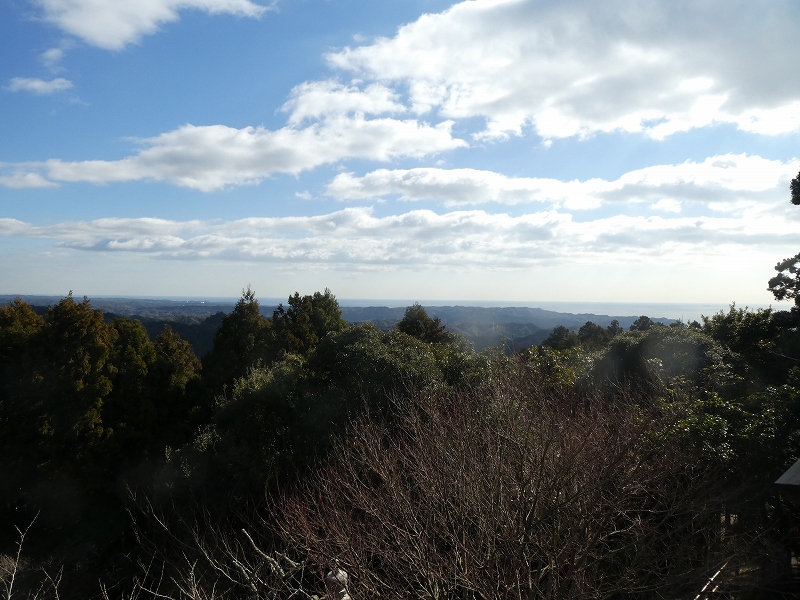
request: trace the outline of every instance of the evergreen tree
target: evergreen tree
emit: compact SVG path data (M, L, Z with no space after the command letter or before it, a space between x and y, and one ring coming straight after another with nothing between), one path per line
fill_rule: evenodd
M564 326L558 326L551 332L547 339L544 340L541 345L556 350L566 350L579 345L580 341L579 336Z
M609 325L606 329L609 337L612 338L621 333L625 331L620 325L618 319L613 319Z
M16 427L11 426L12 412L18 415L22 407L18 405L12 409L12 397L18 389L20 377L25 370L29 361L30 341L44 328L44 320L27 304L18 299L0 309L0 430L0 449L16 435Z
M117 370L112 363L115 343L118 335L115 329L104 322L102 311L93 311L88 298L76 304L71 293L48 311L46 324L35 341L35 371L32 383L33 391L40 401L40 432L51 440L51 458L58 460L82 460L88 452L111 433L105 431L102 412L104 402L112 389L112 380Z
M253 290L248 287L230 314L225 316L215 336L213 350L204 358L203 372L206 385L214 394L225 388L230 388L234 380L245 375L248 369L259 361L266 361L271 357L273 350L271 323L260 314L260 306Z
M647 316L643 315L636 319L630 327L628 331L646 331L656 324Z
M426 342L445 342L451 340L451 335L445 331L446 326L441 321L438 317L430 318L425 309L419 303L415 303L411 306L407 307L403 319L396 324L396 329L401 332Z
M112 325L117 334L112 360L116 371L113 380L113 387L107 401L104 416L107 422L115 431L115 435L127 438L126 448L128 453L138 452L138 448L143 442L140 438L147 437L149 428L153 420L153 407L151 390L148 384L148 376L156 359L155 345L150 340L146 330L140 321L123 317L115 319ZM134 447L128 446L132 442Z
M297 292L288 298L288 309L281 304L273 313L272 322L279 348L285 352L306 355L330 332L340 331L346 327L346 322L343 320L338 302L330 290L326 288L323 293L316 292L312 295L300 296Z
M608 331L602 327L588 320L578 331L578 336L582 345L586 348L592 350L600 349L608 342L610 335Z
M203 398L199 392L199 386L202 367L190 344L171 329L167 324L154 342L155 352L155 360L151 369L149 379L153 395L155 422L152 424L155 450L162 452L165 444L179 444L187 440L197 425L208 417L208 406L203 403Z

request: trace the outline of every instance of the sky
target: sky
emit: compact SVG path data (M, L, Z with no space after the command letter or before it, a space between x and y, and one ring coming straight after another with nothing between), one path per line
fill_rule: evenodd
M557 0L396 0L137 0L5 0L0 12L0 294L47 294L235 297L249 284L261 298L331 289L339 298L432 300L709 303L780 306L765 288L777 262L800 251L800 210L789 203L789 183L800 172L800 4L793 0L754 2L731 0Z

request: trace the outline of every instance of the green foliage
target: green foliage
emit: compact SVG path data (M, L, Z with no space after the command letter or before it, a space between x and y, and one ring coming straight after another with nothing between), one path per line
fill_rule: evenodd
M597 350L603 347L613 335L610 330L605 329L589 320L588 322L581 326L578 332L578 336L583 347L590 350ZM615 326L619 327L618 321Z
M711 317L704 317L703 331L740 356L748 367L747 371L739 370L740 375L747 377L752 389L769 385L779 385L785 383L790 369L795 366L800 355L800 337L797 331L799 312L776 312L771 309L762 309L751 311L731 306L728 312L720 312Z
M224 317L202 368L190 345L168 326L151 342L141 322L121 317L108 324L88 303L65 298L42 318L20 300L0 309L0 488L0 555L5 525L25 523L40 508L47 541L77 539L102 555L100 540L122 540L123 504L116 494L127 484L149 487L182 511L195 503L209 510L237 511L262 499L265 487L278 498L288 481L306 477L321 459L337 473L350 468L329 455L358 439L357 423L379 428L385 445L369 446L385 472L364 471L362 482L373 492L392 479L413 506L438 489L441 493L440 532L449 532L453 506L463 511L450 543L463 543L477 531L492 552L521 520L503 521L497 513L536 499L542 544L552 541L548 527L558 520L561 534L574 541L583 534L575 526L595 500L632 497L622 512L611 508L601 516L614 534L633 531L645 522L655 495L638 475L644 472L666 500L676 500L675 490L701 489L698 473L722 476L738 516L737 537L746 525L766 539L779 507L770 483L800 455L800 311L744 310L734 306L697 324L665 327L641 316L627 333L614 321L606 329L588 321L576 332L556 327L544 344L508 357L499 347L481 354L415 303L394 330L384 332L369 324L346 326L333 293L295 294L266 319L252 291L247 289L232 312ZM686 540L694 560L704 560L706 545L718 543L719 513L695 522L687 511L679 517L697 535ZM618 567L641 551L639 541L605 556L606 544L586 554L589 564L612 565L608 582L620 581ZM606 465L610 486L584 503L571 504L573 490L595 480L591 464ZM511 490L493 476L525 477L544 464L536 490L494 500ZM458 465L447 484L424 487L426 477L438 475L433 456L447 468ZM591 462L611 447L636 476L623 482L619 462ZM538 583L550 581L557 568L537 563ZM367 517L345 501L339 507L359 523ZM666 480L660 468L664 447L675 453L663 466L673 470ZM537 558L532 555L518 564L522 574ZM441 439L431 439L429 425L438 425ZM551 492L567 503L547 504ZM554 556L568 546L555 541ZM533 463L526 446L540 453ZM388 501L387 516L399 505ZM433 405L417 404L423 398L435 400ZM563 467L558 479L546 479Z
M630 327L628 331L646 331L656 324L647 316L643 315L636 319Z
M0 308L0 362L12 361L20 356L27 348L29 340L44 327L44 321L28 304L17 298L11 303Z
M797 255L783 260L777 263L774 268L779 273L768 281L768 290L772 293L777 301L794 299L796 305L800 306L800 252Z
M154 344L155 352L155 360L152 370L152 384L154 388L163 392L184 394L191 383L199 378L202 369L201 364L195 355L190 344L173 331L169 325L165 325L163 331L156 339Z
M410 386L431 385L441 378L434 353L429 345L416 338L399 331L380 332L373 324L359 324L329 335L322 341L310 360L310 366L320 380L355 394L379 400L382 395Z
M546 386L567 387L572 387L587 378L590 373L593 362L591 357L587 350L579 346L574 346L560 350L544 345L538 347L532 346L521 355L525 362L526 367L534 374L538 381L542 381Z
M433 354L437 367L441 373L445 383L450 386L471 382L477 382L488 376L491 365L491 351L480 353L476 352L471 342L457 334L451 334L448 342L430 343L429 347Z
M307 355L328 333L342 330L346 327L346 323L342 318L338 303L330 290L326 288L323 293L315 292L312 296L307 295L302 297L297 292L288 299L288 308L284 308L282 304L273 312L272 322L279 347L282 351Z
M112 380L112 389L106 400L103 409L103 419L114 431L115 443L120 446L115 455L118 459L131 454L138 454L143 438L149 437L149 431L155 421L155 417L151 390L148 384L148 378L156 359L156 350L141 322L124 317L113 320L111 325L117 334L111 359L116 370Z
M415 303L411 306L407 307L403 319L397 323L396 329L401 332L426 342L447 342L451 337L438 317L430 318L425 309L419 303Z
M618 319L613 319L609 325L606 329L609 338L612 338L621 333L625 331L620 325Z
M290 476L313 456L322 442L327 442L327 435L315 436L309 413L318 419L315 423L323 429L331 422L308 389L305 362L299 355L286 355L268 367L256 367L237 380L226 394L218 397L210 422L198 430L191 444L170 454L169 462L178 469L180 477L197 493L202 493L208 502L226 501L231 497L253 496L263 493L265 483L280 476Z
M796 255L781 261L774 268L779 273L768 281L768 290L774 294L775 300L794 299L796 306L800 306L800 252ZM792 180L790 187L791 197L791 203L795 205L800 205L800 174Z
M660 390L678 377L697 386L710 385L710 391L739 382L735 377L727 377L731 372L731 365L736 359L729 351L702 332L690 328L654 326L648 329L628 332L615 337L597 359L593 367L594 379L600 387L610 386L614 388L622 384L629 385L646 390Z
M557 350L566 350L578 346L581 342L580 338L573 332L564 326L559 326L554 328L550 335L542 342L542 346L548 347Z
M36 370L33 375L32 394L39 399L41 424L40 432L52 440L52 459L60 461L78 459L112 433L105 431L101 410L105 399L111 391L113 378L117 370L112 361L118 334L115 329L105 323L101 312L92 310L88 298L77 304L70 295L48 310L46 323L36 340Z
M21 413L26 410L22 407L30 403L18 397L18 388L25 371L29 369L31 340L37 336L44 326L44 320L27 304L18 299L0 309L0 450L17 437L18 421ZM17 427L12 424L16 419Z
M204 357L203 372L207 387L217 393L225 387L230 387L234 380L244 376L249 368L261 361L267 361L274 354L271 322L260 314L260 306L254 292L248 287L243 293L232 312L224 317L214 339L214 346L210 353Z

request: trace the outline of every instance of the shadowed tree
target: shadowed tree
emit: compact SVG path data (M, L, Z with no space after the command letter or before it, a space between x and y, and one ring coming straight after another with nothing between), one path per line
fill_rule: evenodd
M44 326L44 320L27 304L18 298L11 303L0 308L0 438L7 442L14 433L13 428L9 429L11 409L9 403L19 383L19 379L25 368L25 364L29 359L28 354L31 340L39 333ZM14 412L18 412L22 407L17 406Z
M621 327L618 320L614 318L606 329L608 336L612 338L621 333L624 332L624 328Z
M260 314L260 306L253 290L248 287L243 293L232 312L224 317L214 339L213 349L203 359L203 374L206 385L213 393L217 393L225 387L230 388L234 380L245 375L248 369L260 360L264 361L269 358L271 351L271 322Z
M101 311L92 309L88 298L76 304L71 294L48 310L46 324L35 341L35 369L31 383L33 392L39 401L41 433L51 440L51 458L58 460L79 460L111 432L106 433L102 413L103 404L112 389L112 380L116 372L112 360L118 335L116 330L105 322Z
M281 304L273 313L272 323L280 350L289 353L296 353L306 355L318 344L320 340L330 332L339 331L346 327L346 322L343 320L338 302L332 292L326 288L322 293L316 292L312 295L300 296L297 292L288 298L288 309Z
M165 443L175 444L188 439L196 426L206 415L202 414L207 407L196 405L202 395L196 393L200 380L201 364L195 355L191 345L167 325L154 342L155 360L150 371L150 386L154 394L153 400L155 413L154 436L157 450L162 450Z
M643 315L636 319L630 327L628 331L646 331L656 324L648 317Z
M541 345L556 350L565 350L580 345L580 338L573 332L564 326L555 327L548 337L543 341Z
M578 336L582 345L586 348L592 350L602 348L607 342L610 336L608 331L602 327L590 321L589 321L582 326L581 326L578 332Z
M112 389L106 400L103 409L103 417L105 424L113 429L115 446L117 450L116 461L131 459L139 455L145 445L155 418L152 399L152 392L149 385L148 376L156 357L155 347L150 340L146 329L140 321L123 317L114 320L111 324L117 335L111 358L115 369L112 381Z
M396 324L396 329L401 332L426 342L443 342L450 341L452 336L445 329L445 325L441 323L439 317L430 318L424 308L418 303L414 303L414 305L407 307L403 319Z

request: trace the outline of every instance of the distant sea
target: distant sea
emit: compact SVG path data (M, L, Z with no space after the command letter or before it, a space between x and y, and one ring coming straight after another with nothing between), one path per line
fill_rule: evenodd
M440 300L430 301L418 300L424 306L466 306L489 307L522 307L539 308L560 313L589 314L616 316L638 316L645 315L652 318L680 319L686 322L694 320L700 321L702 316L711 316L721 311L728 312L731 303L656 303L634 302L595 302L543 301L486 301ZM406 306L413 304L414 300L339 299L340 306ZM755 305L737 304L738 308L747 308L754 310L771 306L762 304ZM776 310L790 310L791 303L777 303L772 307Z

